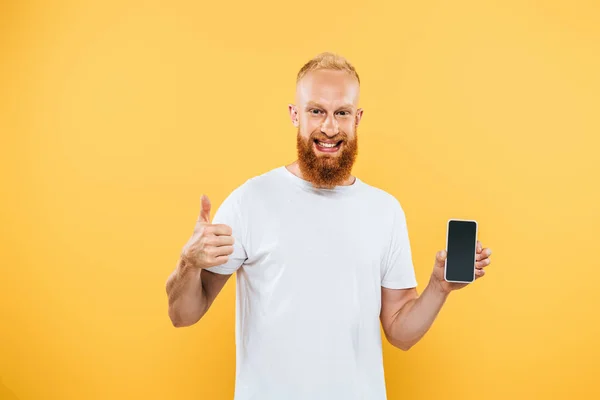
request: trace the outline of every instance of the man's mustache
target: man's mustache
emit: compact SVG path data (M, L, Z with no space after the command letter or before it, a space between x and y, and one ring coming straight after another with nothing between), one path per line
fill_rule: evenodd
M311 138L313 140L324 141L346 141L347 139L347 135L345 134L339 134L338 136L331 138L327 136L322 137L317 134L318 135L312 135Z

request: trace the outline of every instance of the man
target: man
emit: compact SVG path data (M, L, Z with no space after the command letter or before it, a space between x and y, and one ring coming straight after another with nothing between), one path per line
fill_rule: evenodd
M467 285L444 281L445 251L437 252L432 276L422 294L418 295L405 216L399 202L391 194L367 184L350 174L357 155L357 127L364 112L358 106L360 80L354 68L343 57L324 52L306 64L297 76L296 105L289 105L290 118L297 129L298 160L248 180L226 198L210 224L210 201L202 195L202 208L193 235L183 249L178 265L167 281L170 318L175 326L190 326L202 318L230 276L237 271L236 341L237 349L235 400L317 400L386 399L380 329L380 321L389 343L407 351L427 332L451 291ZM476 278L483 276L491 253L477 242Z

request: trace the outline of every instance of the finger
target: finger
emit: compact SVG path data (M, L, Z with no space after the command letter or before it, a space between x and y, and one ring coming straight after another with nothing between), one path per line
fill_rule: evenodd
M225 255L223 255L215 258L215 261L211 264L214 266L216 266L224 264L229 260L229 256Z
M489 258L487 258L481 261L476 262L476 267L477 269L481 269L491 264L491 262Z
M435 266L441 268L442 268L445 266L445 262L447 255L446 251L444 250L440 251L439 250L436 254Z
M198 220L201 222L206 223L210 223L210 217L211 203L209 199L206 195L202 195L201 200L201 211Z
M477 239L476 245L477 253L481 253L482 251L482 245L480 241L478 240Z
M205 232L210 234L219 235L231 236L232 234L232 228L225 224L213 224L206 227L206 231Z
M217 247L213 248L216 249L214 253L214 256L217 257L221 256L230 255L233 253L233 246L219 246L221 247Z
M485 270L481 269L480 270L476 270L475 273L475 279L477 279L483 277L485 274Z
M233 245L235 241L233 236L221 235L213 235L215 236L211 236L206 239L206 244L210 246L216 247L225 246L229 246Z
M491 249L487 248L485 249L483 249L480 254L477 254L476 259L478 261L480 261L487 258L491 255L492 252Z

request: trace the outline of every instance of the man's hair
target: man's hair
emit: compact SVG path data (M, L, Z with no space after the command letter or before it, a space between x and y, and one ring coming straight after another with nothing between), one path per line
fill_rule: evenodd
M305 64L300 70L298 74L296 83L298 83L308 72L321 69L335 70L346 71L357 78L360 87L360 79L354 67L343 57L334 53L329 52L325 52L319 54Z

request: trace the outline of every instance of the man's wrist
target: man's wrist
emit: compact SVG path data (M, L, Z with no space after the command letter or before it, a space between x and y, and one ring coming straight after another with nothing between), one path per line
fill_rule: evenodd
M179 260L177 267L177 273L178 277L182 278L187 275L191 273L196 273L196 274L200 272L200 269L196 267L192 264L190 259L182 255Z
M443 284L437 280L433 277L431 277L430 280L429 285L428 285L434 293L440 296L446 297L452 292L449 290L444 288Z

